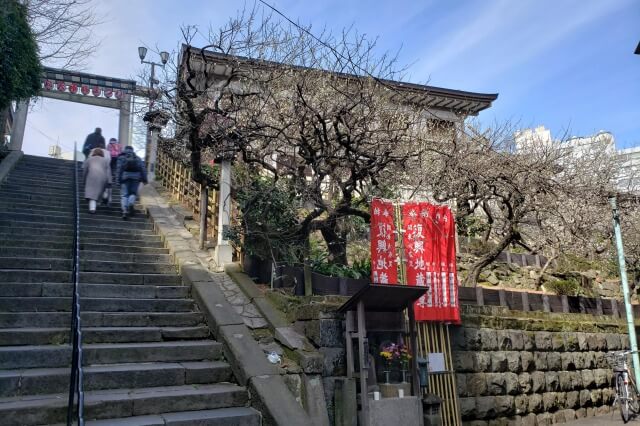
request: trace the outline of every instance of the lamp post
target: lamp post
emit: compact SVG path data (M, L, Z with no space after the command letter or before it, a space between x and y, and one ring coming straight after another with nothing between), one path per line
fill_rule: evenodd
M139 58L142 64L147 64L151 65L151 70L149 90L149 110L148 112L149 116L153 109L155 97L154 85L160 83L155 77L155 65L164 68L169 58L169 53L165 51L160 52L160 56L161 62L145 61L148 49L141 45L138 49ZM145 153L145 161L147 165L149 180L154 180L155 174L155 168L157 149L157 134L159 130L154 124L152 120L149 120Z
M620 228L620 219L615 196L610 196L609 201L612 210L615 241L617 250L618 260L626 314L630 345L633 352L632 357L636 383L640 382L640 358L638 352L638 347L635 329L635 324L632 306L630 300L630 293L627 276L622 236Z

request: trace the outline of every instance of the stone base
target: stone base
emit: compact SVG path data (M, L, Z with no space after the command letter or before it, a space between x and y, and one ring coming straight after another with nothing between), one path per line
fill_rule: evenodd
M215 248L215 253L214 258L219 271L224 271L225 264L232 263L233 253L233 249L230 244L226 243L227 244L218 244Z
M411 383L392 383L388 384L384 383L379 383L380 390L382 398L398 398L398 390L403 389L405 397L411 396Z
M386 426L391 425L414 426L423 426L423 417L422 404L419 398L410 396L403 398L386 398L378 400L369 400L368 423L369 426Z

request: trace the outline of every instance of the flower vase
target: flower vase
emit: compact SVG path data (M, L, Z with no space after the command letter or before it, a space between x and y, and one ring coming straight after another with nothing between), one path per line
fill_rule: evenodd
M384 370L385 384L389 384L390 382L390 371L388 370Z
M406 369L402 369L401 371L402 375L402 383L407 383L407 371Z

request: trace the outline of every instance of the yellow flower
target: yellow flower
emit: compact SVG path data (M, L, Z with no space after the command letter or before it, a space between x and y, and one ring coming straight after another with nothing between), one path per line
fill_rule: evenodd
M388 360L392 358L392 356L391 352L385 351L383 351L379 353L381 356Z

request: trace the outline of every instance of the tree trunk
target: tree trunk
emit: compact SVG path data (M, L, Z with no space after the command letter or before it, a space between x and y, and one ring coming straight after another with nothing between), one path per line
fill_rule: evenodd
M331 261L341 265L347 265L347 244L346 237L337 229L338 225L335 220L329 220L325 225L321 227L321 232L329 251Z
M542 281L544 274L554 260L558 258L558 254L554 254L550 257L548 258L545 264L539 273L539 274L536 280L536 288L538 288L542 285Z
M485 267L492 263L511 242L518 238L518 231L512 226L510 226L506 235L499 241L498 245L476 261L472 266L467 277L466 282L466 286L476 286L480 274Z
M486 243L488 242L491 235L491 232L493 228L494 221L490 208L486 202L482 205L483 210L485 213L487 217L487 229L484 233L483 237L483 242Z

